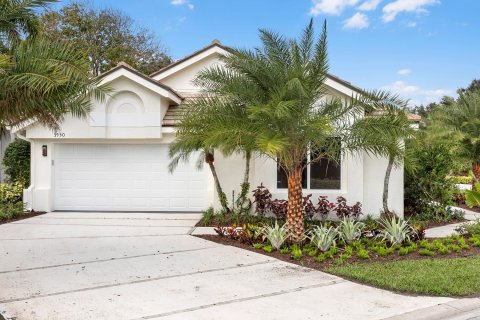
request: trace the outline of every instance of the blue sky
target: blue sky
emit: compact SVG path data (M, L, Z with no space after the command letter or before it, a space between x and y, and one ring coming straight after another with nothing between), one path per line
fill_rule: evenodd
M480 20L478 16L480 9L480 0L136 0L89 0L97 7L112 7L124 11L136 20L138 24L155 32L173 57L178 59L209 44L214 38L229 46L250 48L259 45L257 30L262 27L293 37L298 35L313 16L318 30L324 18L328 20L330 72L365 89L387 89L398 93L411 100L411 105L439 100L444 95L454 95L457 88L467 86L473 78L480 78Z

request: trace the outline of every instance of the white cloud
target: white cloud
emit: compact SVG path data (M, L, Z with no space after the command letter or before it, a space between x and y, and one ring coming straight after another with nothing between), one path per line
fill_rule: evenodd
M367 0L358 7L359 10L364 11L371 11L376 9L379 4L382 0Z
M395 0L384 6L383 11L383 15L382 17L383 21L387 23L393 21L399 13L406 12L426 12L425 6L438 4L441 2L438 0Z
M409 21L406 25L408 26L406 27L413 28L417 26L417 23L413 21L410 22Z
M361 13L356 13L350 18L345 20L344 23L344 28L347 29L363 29L368 27L369 26L369 22L368 18L365 14Z
M398 75L405 76L411 74L411 70L407 68L403 69L400 69L397 73Z
M440 101L442 97L446 95L450 96L454 94L454 90L448 89L422 89L421 87L409 84L400 80L390 84L381 87L382 90L386 90L398 94L403 97L409 99L409 106L413 106L421 104L427 104L432 102L436 102Z
M356 5L360 0L312 0L313 5L310 9L310 15L317 16L323 13L326 14L336 15L340 15L346 8Z
M191 1L187 0L172 0L171 3L172 5L179 6L185 5L191 10L195 9L194 8L194 5L189 2Z

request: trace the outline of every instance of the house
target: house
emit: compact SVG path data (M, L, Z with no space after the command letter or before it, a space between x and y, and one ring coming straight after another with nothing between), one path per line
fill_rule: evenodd
M212 177L207 166L200 171L195 167L196 156L189 163L180 165L173 174L168 173L169 145L175 138L175 126L182 115L182 101L198 94L200 90L192 84L192 80L200 69L220 63L219 56L228 53L228 49L215 40L208 46L148 76L140 73L123 62L101 76L101 83L107 83L115 92L103 102L94 101L94 108L87 120L67 116L59 130L54 132L38 123L33 123L15 130L18 136L31 142L32 151L31 168L31 185L23 194L29 208L41 211L61 210L198 212L212 205L219 207ZM304 174L305 194L313 194L314 199L321 195L327 195L333 202L337 196L344 196L349 204L360 200L365 214L377 215L381 212L383 183L387 159L365 156L345 156L339 165L327 165L326 161L321 161L307 168ZM277 169L276 161L256 155L252 161L250 179L252 188L262 184L269 188L275 198L287 198L285 175ZM215 164L223 187L229 199L238 194L244 169L244 161L241 156L224 157L217 152L215 156ZM393 170L390 181L389 207L399 214L403 214L403 166ZM359 92L358 88L330 74L325 82L332 96L349 97Z

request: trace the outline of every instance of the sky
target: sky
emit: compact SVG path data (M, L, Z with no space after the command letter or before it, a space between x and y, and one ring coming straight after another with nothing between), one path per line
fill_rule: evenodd
M135 19L138 25L149 29L155 33L174 59L179 59L210 44L216 38L228 47L251 48L261 45L257 34L260 28L275 31L289 37L298 37L310 19L314 19L317 31L321 29L322 23L326 18L328 29L330 72L364 89L385 89L399 94L410 101L411 106L437 101L444 95L455 96L458 88L465 87L475 78L480 78L480 20L478 16L480 9L480 0L89 0L97 8L109 7L121 10Z

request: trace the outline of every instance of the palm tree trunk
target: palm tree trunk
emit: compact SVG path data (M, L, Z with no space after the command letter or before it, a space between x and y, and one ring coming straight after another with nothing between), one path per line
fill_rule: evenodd
M392 157L389 157L389 159L384 180L383 200L383 207L384 213L389 213L390 211L388 207L388 199L389 187L389 183L390 177L394 162Z
M207 164L208 164L212 174L214 180L215 186L219 200L223 210L223 213L226 214L231 212L230 208L228 206L228 201L225 193L224 193L219 180L214 163L213 153L207 153L205 157Z
M295 169L293 173L288 173L288 196L287 219L287 227L290 233L291 240L295 243L301 243L304 239L304 224L302 208L302 171L301 167Z
M472 182L472 190L476 191L474 190L476 189L475 187L476 183L480 182L480 165L479 161L475 160L472 165L472 173L473 177Z
M247 195L250 187L249 180L250 165L251 159L251 152L246 150L245 155L245 168L244 177L243 181L241 185L241 191L239 197L237 201L237 206L241 211L248 210L250 206L245 207L245 204L248 203Z

